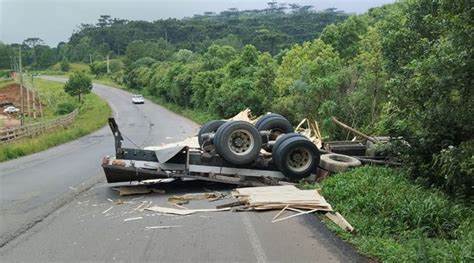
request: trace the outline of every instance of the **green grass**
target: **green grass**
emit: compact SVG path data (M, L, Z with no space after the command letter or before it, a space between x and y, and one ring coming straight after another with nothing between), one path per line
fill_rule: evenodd
M83 104L79 108L79 115L73 124L66 129L61 129L33 138L28 138L0 146L0 161L3 161L16 158L44 150L75 139L88 134L104 126L107 122L107 118L112 114L107 102L94 93L84 96ZM60 95L60 88L63 84L55 82L43 80L34 80L41 86L49 86L45 91L54 96L59 100L72 100L76 99L64 94ZM54 111L50 109L48 115Z
M148 99L172 111L177 113L198 123L202 124L212 120L218 119L219 118L210 113L193 109L188 108L184 108L173 103L166 101L160 97L153 96L145 92L132 89L128 88L123 85L118 84L113 81L107 77L94 78L94 83L104 84L105 85L125 90L134 93L141 94Z
M425 189L411 183L402 172L386 168L365 167L338 174L329 178L319 185L304 185L305 188L322 188L322 193L335 210L341 213L357 230L356 235L345 232L328 220L322 217L323 221L340 237L352 244L362 253L385 262L474 262L474 215L472 211L473 205L450 199L439 191Z
M7 78L1 78L0 81L0 88L2 88L12 84L16 82L15 81L11 79Z

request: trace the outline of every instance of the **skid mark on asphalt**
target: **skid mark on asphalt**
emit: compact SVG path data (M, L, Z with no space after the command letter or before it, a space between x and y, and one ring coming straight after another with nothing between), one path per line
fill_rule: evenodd
M248 237L258 263L263 263L267 262L267 258L264 251L260 241L257 235L254 227L247 213L243 212L244 213L240 213L244 226L246 233Z

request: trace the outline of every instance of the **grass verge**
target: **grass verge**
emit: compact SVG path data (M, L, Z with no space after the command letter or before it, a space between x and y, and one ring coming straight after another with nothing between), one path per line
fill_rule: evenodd
M92 93L84 96L84 103L80 105L78 117L72 125L65 129L61 129L33 138L27 138L0 146L0 161L3 161L16 158L37 152L45 150L52 147L78 138L88 134L104 126L107 122L107 118L112 114L107 102L97 95ZM53 87L57 87L62 85L55 82L41 80L41 83L45 84L49 84Z
M95 78L93 82L117 88L128 91L134 93L141 94L148 99L172 111L177 113L198 123L202 124L212 120L219 119L215 116L213 114L195 109L184 108L173 103L166 101L160 97L153 96L145 92L132 89L128 88L123 85L118 84L113 81L110 78L103 77L99 78Z
M473 262L474 240L474 216L471 204L463 203L450 199L440 191L424 189L411 183L401 171L385 168L364 167L339 174L329 178L320 185L304 185L305 188L322 188L322 193L335 210L341 213L356 229L358 233L352 234L345 232L325 218L321 217L331 230L344 240L352 244L362 253L385 262Z

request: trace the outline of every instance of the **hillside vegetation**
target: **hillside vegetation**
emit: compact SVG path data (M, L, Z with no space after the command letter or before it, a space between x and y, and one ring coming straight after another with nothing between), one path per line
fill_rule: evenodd
M471 197L474 165L473 156L474 112L472 43L474 39L471 11L473 6L463 1L403 1L399 3L372 9L366 14L350 17L345 21L327 26L318 38L291 47L275 56L267 52L262 52L252 44L245 45L241 51L230 45L212 44L203 54L185 49L163 53L160 42L133 42L129 44L124 59L126 69L112 74L112 78L140 92L154 96L183 107L211 113L216 116L226 118L249 106L256 115L270 110L282 113L295 123L306 116L320 121L324 137L334 139L346 138L346 134L335 127L330 118L335 115L344 122L370 134L390 135L394 137L403 136L405 141L388 150L404 160L410 177L428 186L440 187L450 194L467 198Z

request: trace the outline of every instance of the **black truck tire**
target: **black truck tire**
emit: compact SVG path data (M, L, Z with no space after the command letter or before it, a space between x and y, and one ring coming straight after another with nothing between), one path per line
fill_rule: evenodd
M234 164L241 165L248 164L257 159L262 146L262 139L257 129L250 123L243 121L229 121L217 129L214 139L214 143L217 153L224 159Z
M226 123L226 121L222 120L214 120L206 123L202 126L198 133L198 138L199 146L202 147L204 140L201 136L206 133L215 133L219 127Z
M305 136L298 133L289 133L278 137L274 145L273 145L272 149L274 152L276 148L277 149L282 142L289 138L295 137L299 137L306 138Z
M273 161L276 167L288 178L296 180L310 176L312 172L316 171L320 161L320 153L315 144L304 136L297 134L287 134L286 137L279 138L276 142L281 141L273 150Z
M293 133L294 129L290 122L284 117L278 114L267 114L260 118L255 125L258 131L270 131L269 141L275 141L278 136L285 134ZM271 152L273 149L264 144L263 147L266 151Z
M320 166L322 168L328 171L333 172L340 172L345 171L353 167L361 166L361 162L357 159L353 157L346 155L331 153L328 154L325 154L321 155Z

